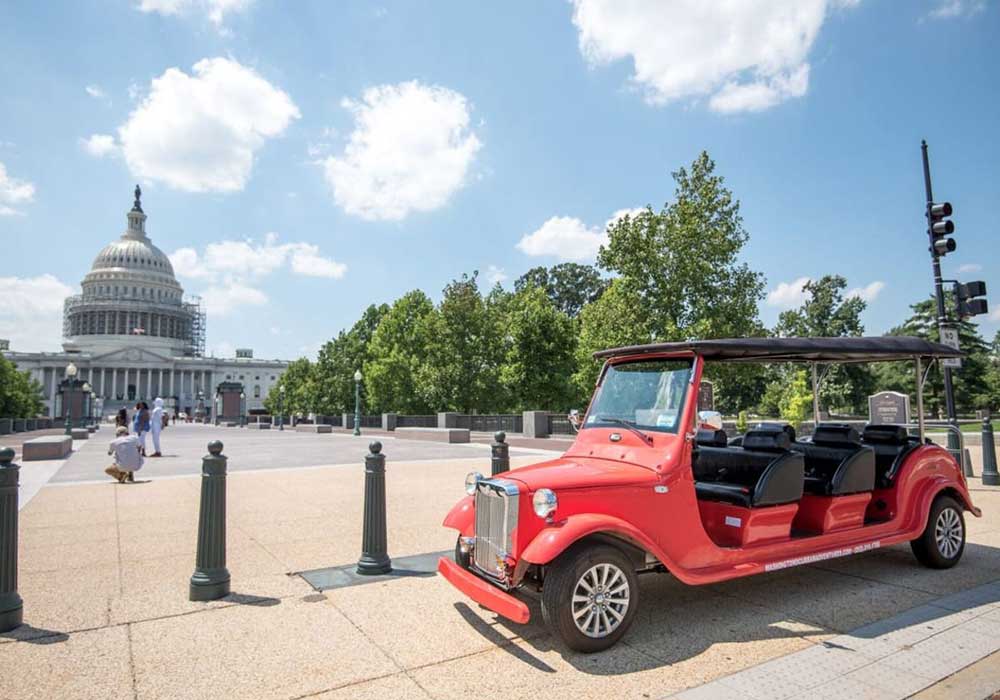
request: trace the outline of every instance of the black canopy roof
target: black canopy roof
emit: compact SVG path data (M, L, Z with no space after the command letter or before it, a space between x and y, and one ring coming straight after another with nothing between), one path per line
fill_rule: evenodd
M873 362L911 359L915 357L928 358L953 358L963 356L962 352L948 346L915 337L901 336L881 336L877 337L795 338L752 338L697 340L630 346L605 350L594 353L594 358L601 358L669 352L692 352L708 360L758 362Z

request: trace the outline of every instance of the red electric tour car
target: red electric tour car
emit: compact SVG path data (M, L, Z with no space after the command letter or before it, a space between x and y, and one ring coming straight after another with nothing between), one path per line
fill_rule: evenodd
M908 541L921 564L938 569L952 568L962 556L965 542L964 511L981 515L971 500L962 469L950 452L925 439L921 388L928 363L961 355L950 347L911 337L870 338L750 338L664 343L605 350L594 355L605 360L592 401L571 447L558 459L511 470L489 479L475 472L466 477L466 496L448 513L443 525L459 531L454 560L442 556L437 570L468 597L514 622L527 623L530 610L520 596L527 591L540 592L542 614L548 625L573 649L590 653L611 647L629 628L639 603L638 572L665 572L690 585L705 584L840 557ZM767 423L728 441L719 414L698 411L698 390L706 362L806 363L812 366L814 395L821 375L818 364L912 361L917 382L918 422L914 426L871 424L860 430L848 424L818 422L810 438L797 440L790 425Z

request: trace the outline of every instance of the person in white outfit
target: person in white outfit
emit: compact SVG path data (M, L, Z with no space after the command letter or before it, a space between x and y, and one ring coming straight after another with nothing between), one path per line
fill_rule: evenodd
M151 414L150 421L150 430L152 437L154 452L151 457L161 457L160 440L160 434L163 427L163 405L164 403L162 398L157 397L154 401L154 408Z

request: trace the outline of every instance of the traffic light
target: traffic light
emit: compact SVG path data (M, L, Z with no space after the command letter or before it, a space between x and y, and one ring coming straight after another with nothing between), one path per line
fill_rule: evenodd
M955 285L955 290L957 313L960 318L964 318L988 313L988 302L984 297L987 293L985 281L974 281L967 283Z
M928 208L928 221L934 255L943 256L955 250L956 246L954 239L946 237L954 233L954 224L949 218L953 212L951 204L947 202L941 203L929 203Z

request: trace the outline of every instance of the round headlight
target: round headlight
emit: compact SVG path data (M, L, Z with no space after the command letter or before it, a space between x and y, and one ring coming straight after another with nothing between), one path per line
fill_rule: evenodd
M557 501L556 494L550 489L543 488L536 491L533 497L533 507L534 511L538 517L545 518L549 516L556 511L557 505Z
M478 482L484 478L483 475L477 472L471 472L466 476L465 483L465 490L468 495L474 495L476 491Z

